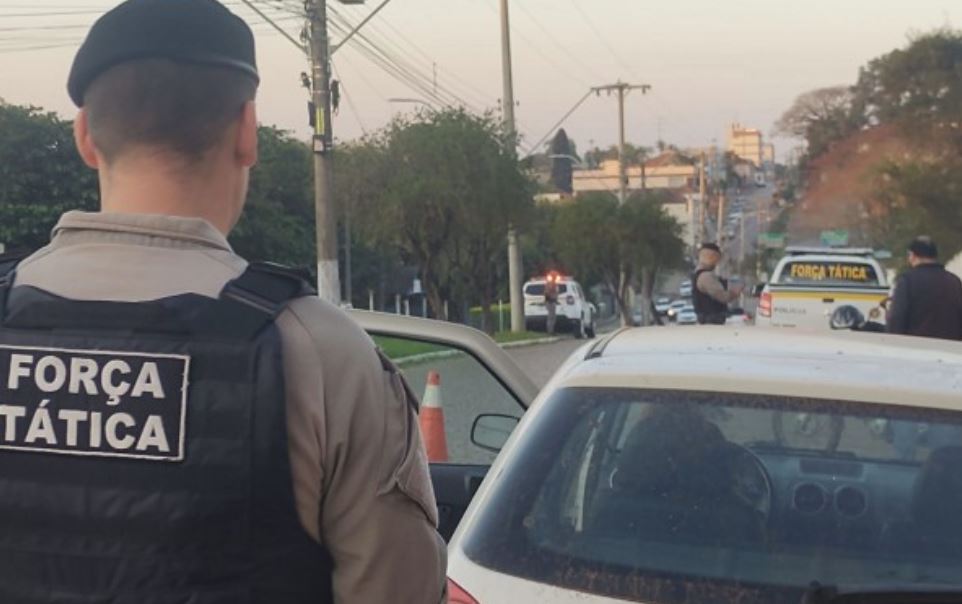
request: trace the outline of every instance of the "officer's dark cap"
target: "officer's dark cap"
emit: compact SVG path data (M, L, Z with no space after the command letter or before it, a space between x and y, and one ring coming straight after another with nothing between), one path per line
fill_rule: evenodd
M146 59L161 59L235 69L259 82L253 33L248 25L216 0L127 0L105 14L96 21L75 57L68 80L68 93L77 107L83 107L85 91L96 78L112 67L128 61Z
M908 245L908 250L920 258L933 259L938 258L938 249L935 243L930 237L924 236L918 236Z
M711 242L707 242L700 245L699 251L704 250L710 250L719 254L722 254L720 247L715 243Z

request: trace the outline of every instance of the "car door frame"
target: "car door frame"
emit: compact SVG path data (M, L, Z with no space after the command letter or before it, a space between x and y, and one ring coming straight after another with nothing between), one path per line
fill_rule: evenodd
M434 320L377 312L353 310L348 313L369 335L414 340L456 349L471 356L493 377L518 404L518 417L523 416L540 390L521 369L508 353L483 332L463 325ZM448 541L491 466L478 464L432 463L430 469L439 515L439 532Z

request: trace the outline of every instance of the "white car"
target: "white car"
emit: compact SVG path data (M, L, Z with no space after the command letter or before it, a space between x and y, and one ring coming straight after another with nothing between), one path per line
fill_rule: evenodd
M661 296L663 297L657 297L654 303L656 312L662 315L666 315L670 307L672 301L670 297Z
M594 338L596 334L596 311L594 305L589 302L580 284L568 276L559 276L557 281L558 297L556 308L556 330L569 330L578 338ZM546 278L537 278L526 282L523 289L524 299L524 312L526 328L530 331L545 331L548 313L545 303Z
M684 298L692 296L692 284L690 280L686 280L681 283L679 290L679 295Z
M505 415L479 416L471 433L476 445L501 451L465 514L448 548L451 604L518 602L588 603L826 602L818 585L852 595L847 601L883 601L877 592L910 592L914 601L950 601L962 582L962 519L962 344L875 334L787 334L772 338L771 332L707 327L697 330L628 329L580 349L553 377L515 428ZM920 593L939 594L942 599L925 599Z
M696 313L692 305L688 304L679 310L676 321L678 325L694 325L698 322Z

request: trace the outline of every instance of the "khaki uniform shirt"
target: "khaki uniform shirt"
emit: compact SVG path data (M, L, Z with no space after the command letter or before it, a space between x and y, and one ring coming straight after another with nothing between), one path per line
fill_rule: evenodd
M445 545L436 530L437 512L416 418L399 374L384 368L369 337L340 310L314 296L293 301L277 320L283 343L289 448L297 510L304 529L315 539L324 544L333 556L335 601L339 603L440 603L443 596L446 570ZM234 253L223 235L205 220L154 215L68 212L59 220L51 244L20 263L15 285L30 285L70 299L127 302L146 301L190 292L216 298L227 282L241 275L248 263Z

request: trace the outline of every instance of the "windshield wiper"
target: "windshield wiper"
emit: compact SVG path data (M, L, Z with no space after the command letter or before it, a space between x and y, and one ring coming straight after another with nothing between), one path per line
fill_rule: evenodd
M813 582L802 598L801 604L957 604L962 603L962 589L949 587L945 588L939 587L878 588L872 589L844 588L822 585L817 582Z

